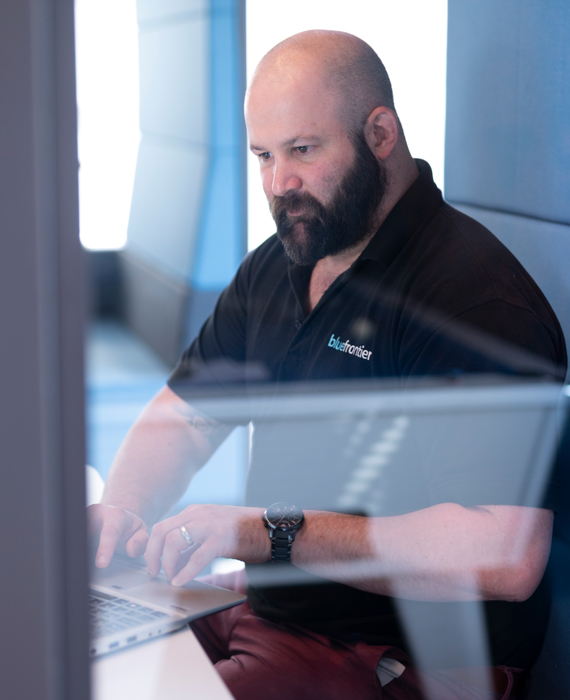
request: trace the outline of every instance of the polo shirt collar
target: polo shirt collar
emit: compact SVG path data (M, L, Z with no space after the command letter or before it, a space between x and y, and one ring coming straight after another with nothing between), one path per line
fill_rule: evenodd
M412 235L427 219L442 202L442 194L434 182L431 169L428 163L419 159L415 159L416 164L419 170L419 175L389 213L386 219L360 256L358 261L367 260L373 260L379 262L387 269Z
M442 194L434 183L431 169L428 163L419 159L415 159L420 174L390 212L388 216L351 269L356 269L363 260L374 260L387 269L411 236L427 219L432 212L442 203ZM300 308L304 309L307 291L314 265L300 266L288 259L288 272L290 283Z

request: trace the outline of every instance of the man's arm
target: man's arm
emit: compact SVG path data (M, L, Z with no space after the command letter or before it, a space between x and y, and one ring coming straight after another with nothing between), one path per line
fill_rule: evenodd
M367 519L331 514L308 517L305 531L301 530L294 544L293 563L320 576L331 577L367 591L416 600L442 601L457 600L497 600L520 601L527 599L540 583L549 556L552 531L553 512L544 509L510 506L491 506L467 508L451 503L445 503L400 516ZM340 550L327 534L329 529L337 534L341 544ZM341 552L347 555L346 561L338 560ZM361 546L355 553L355 543ZM351 559L350 549L356 557Z
M106 567L118 545L124 547L131 557L143 554L148 539L147 526L152 526L182 495L196 471L204 464L232 430L231 426L222 425L199 414L169 388L165 386L147 406L128 433L116 456L107 479L101 503L89 508L88 513L91 534L101 534L96 559L96 566Z
M307 511L304 525L297 535L292 550L292 562L297 566L317 575L375 593L425 601L484 600L522 601L530 596L542 578L550 549L553 515L549 510L514 506L491 506L467 508L447 502L401 516L370 518L314 511ZM219 506L191 506L179 514L155 525L145 554L151 574L159 573L161 556L164 568L174 585L182 585L193 578L216 556L232 557L251 563L267 561L270 557L269 537L262 521L262 509ZM178 527L184 525L197 544L188 554L180 555L185 543Z
M369 518L309 511L293 547L293 564L308 571L368 591L421 600L525 600L539 584L549 554L552 526L552 511L512 506L465 508L449 502L397 517ZM124 546L131 557L146 553L150 573L158 573L161 564L176 586L192 579L212 560L220 555L254 563L270 559L270 542L260 509L223 506L191 506L172 518L156 523L147 547L147 529L182 495L194 473L203 465L232 429L203 417L167 387L153 399L128 434L116 458L108 478L101 505L90 507L91 530L102 533L95 563L102 568L108 564L117 545ZM184 524L197 545L181 556L186 544L178 527Z

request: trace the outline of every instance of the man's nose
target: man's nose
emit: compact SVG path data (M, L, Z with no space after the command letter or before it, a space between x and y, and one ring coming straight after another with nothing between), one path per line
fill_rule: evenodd
M288 191L300 189L302 185L302 181L287 162L280 163L275 163L273 172L272 189L273 195L278 196L284 196Z

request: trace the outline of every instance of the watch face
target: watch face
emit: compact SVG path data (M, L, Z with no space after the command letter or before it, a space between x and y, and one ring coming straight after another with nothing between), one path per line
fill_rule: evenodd
M303 520L303 512L295 506L284 502L280 502L272 505L265 511L265 518L270 527L282 530L288 530L297 528Z

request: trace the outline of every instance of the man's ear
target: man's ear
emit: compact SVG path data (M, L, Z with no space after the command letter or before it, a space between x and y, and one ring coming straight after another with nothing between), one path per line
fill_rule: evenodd
M381 160L385 160L390 155L398 140L399 136L399 127L398 120L395 113L385 106L380 106L373 110L368 117L364 129L364 134L367 144L375 155Z

